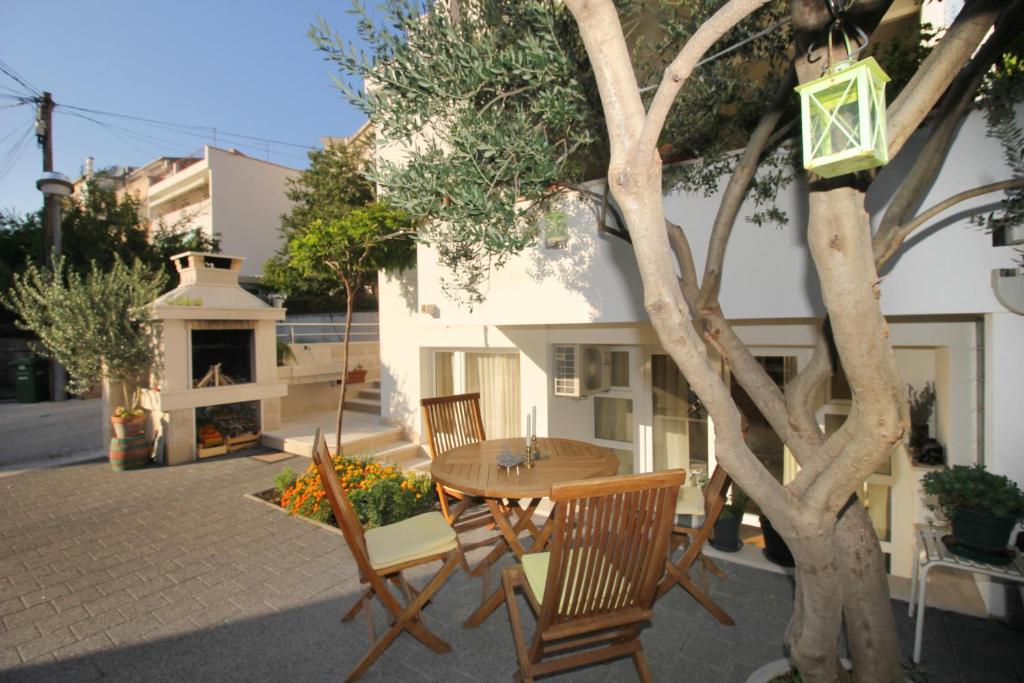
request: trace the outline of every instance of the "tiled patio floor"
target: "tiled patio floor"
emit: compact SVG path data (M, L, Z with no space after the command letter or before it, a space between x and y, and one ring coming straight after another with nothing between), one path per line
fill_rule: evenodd
M342 625L340 615L359 590L355 568L341 536L282 514L242 495L271 486L274 475L289 462L269 464L244 457L227 457L179 467L115 474L104 461L22 473L0 481L0 681L302 681L341 680L366 651L366 628L360 621ZM793 599L789 577L726 563L727 581L712 581L712 596L737 619L736 627L720 626L679 588L657 604L653 625L644 632L643 641L657 681L741 681L762 663L780 656L782 636ZM457 573L425 611L425 621L454 647L451 653L437 656L404 634L370 671L364 680L509 680L515 669L510 628L503 608L478 629L463 629L460 624L479 602L481 581ZM930 610L927 624L924 669L910 676L921 681L1020 681L1024 672L1024 636L997 623ZM635 680L629 659L576 671L552 680L591 681ZM895 603L905 654L913 633L904 603ZM292 467L306 467L307 459L294 459Z

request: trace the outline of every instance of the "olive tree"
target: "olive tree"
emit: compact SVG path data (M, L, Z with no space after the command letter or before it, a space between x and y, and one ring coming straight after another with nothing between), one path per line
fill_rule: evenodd
M536 238L535 222L553 198L570 190L617 209L623 233L632 243L643 283L645 307L664 349L672 356L714 421L717 458L784 536L796 560L796 595L785 642L806 681L834 681L846 676L835 653L844 621L858 681L902 681L897 637L879 542L856 490L905 437L908 423L906 397L880 305L880 276L907 237L948 207L980 194L1009 191L997 220L1019 220L1021 177L966 190L928 209L920 206L978 93L1020 91L1021 64L1006 52L1022 30L1022 4L988 0L970 1L934 47L893 53L905 68L887 108L889 156L898 154L913 132L924 130L924 144L873 232L864 200L877 174L867 171L830 179L808 176L808 242L827 316L810 362L786 387L778 387L737 335L718 302L726 250L744 198L752 197L762 206L753 221L787 220L771 201L777 189L792 177L793 87L821 76L825 64L845 58L845 51L826 56L832 16L822 0L747 0L671 2L567 0L562 3L485 0L439 3L391 0L381 3L379 24L364 10L360 30L373 55L351 49L322 22L310 33L347 75L367 79L369 87L348 89L388 142L405 145L402 163L378 167L375 178L390 199L424 222L418 237L434 245L468 302L478 301L485 274ZM801 466L793 481L782 484L760 463L743 439L743 417L707 348L715 350ZM662 196L667 187L714 188L723 173L729 175L713 225L674 225L665 218ZM842 428L826 437L814 418L818 390L841 363L855 398ZM892 0L837 3L845 21L871 34ZM1004 109L994 120L997 135L1011 145L1009 166L1019 174L1020 127ZM580 185L595 159L604 167L611 201ZM711 228L703 272L698 273L686 233ZM687 157L696 163L665 165Z

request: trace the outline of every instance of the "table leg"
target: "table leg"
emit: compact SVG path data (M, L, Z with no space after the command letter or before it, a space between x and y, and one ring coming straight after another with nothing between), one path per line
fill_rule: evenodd
M921 569L920 573L918 589L917 610L917 615L915 629L915 637L913 655L913 663L920 664L923 635L923 631L926 606L926 599L927 577L930 566L926 565Z

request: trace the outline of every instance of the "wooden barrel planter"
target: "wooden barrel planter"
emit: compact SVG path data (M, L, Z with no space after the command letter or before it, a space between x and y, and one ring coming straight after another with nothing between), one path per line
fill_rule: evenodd
M122 438L115 437L111 439L109 451L109 459L113 470L117 472L141 468L148 464L150 457L150 447L145 434Z
M132 437L144 434L145 430L145 417L141 415L136 416L128 416L124 417L118 416L111 416L111 421L115 437L120 438L125 438Z

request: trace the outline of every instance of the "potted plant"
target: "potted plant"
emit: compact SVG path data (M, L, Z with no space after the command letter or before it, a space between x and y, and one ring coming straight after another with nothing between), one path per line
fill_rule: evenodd
M144 417L139 402L141 387L160 358L152 331L149 304L159 295L167 277L161 272L153 272L137 260L129 267L116 257L112 266L104 271L94 263L88 273L83 274L68 269L63 258L57 258L50 269L31 266L15 277L13 286L0 294L0 302L18 315L17 326L36 335L46 355L55 358L68 371L70 392L77 394L88 394L103 382L120 382L124 402L114 410L111 420L116 435L110 445L111 464L115 470L130 469L148 462L150 450L144 434Z
M910 447L916 451L920 450L929 436L929 426L936 398L934 383L928 381L920 391L915 390L912 385L907 384L911 428Z
M763 553L766 559L774 563L784 567L793 567L795 563L794 559L784 539L774 529L769 518L763 515L759 517L765 545Z
M364 383L367 371L361 364L358 364L355 369L349 370L347 374L347 383L354 384Z
M731 499L723 508L718 519L715 523L713 537L710 543L715 549L727 552L738 552L742 547L742 542L740 538L740 529L749 499L739 486L733 485Z
M925 493L937 497L937 502L929 505L929 509L938 509L951 521L953 543L946 543L952 552L971 558L990 562L1009 561L1010 557L1006 551L1011 533L1017 521L1024 517L1024 495L1016 483L1004 476L988 472L983 464L971 466L957 466L927 473L922 480Z

